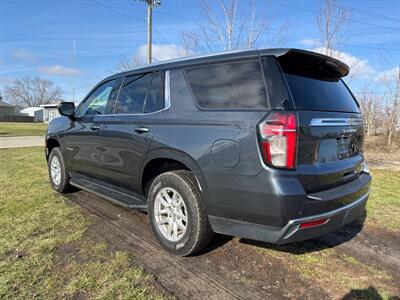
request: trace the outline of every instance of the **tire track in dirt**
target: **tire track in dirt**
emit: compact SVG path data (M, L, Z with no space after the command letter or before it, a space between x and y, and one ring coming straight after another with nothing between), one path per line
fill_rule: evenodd
M355 227L350 224L334 232L316 239L320 243L329 247L335 247L335 249L355 257L362 263L369 265L373 264L390 272L397 282L400 282L400 234L381 230L371 231L364 230L360 232L355 236L354 230L358 231Z
M162 250L152 235L146 215L118 206L84 191L81 191L67 195L72 202L80 206L94 218L95 223L90 229L94 235L118 249L127 251L133 254L135 264L142 267L146 272L155 276L157 282L173 296L183 299L281 299L289 297L296 298L329 299L327 293L318 286L311 286L296 274L287 270L283 264L269 257L247 249L237 242L228 237L217 237L204 253L198 256L182 258L173 256Z
M90 204L77 200L80 198L70 199L77 203L93 215L100 219L112 227L111 231L103 226L100 230L103 236L107 236L111 235L117 231L121 238L126 240L131 247L130 251L140 255L140 261L144 268L151 271L156 276L158 281L166 284L160 274L168 277L169 284L173 286L178 285L180 286L179 296L204 298L206 296L212 297L218 294L225 298L239 299L244 296L241 291L232 291L226 288L221 282L222 280L218 276L210 277L198 272L188 265L181 259L168 256L163 254L160 248L148 235L149 228L144 229L136 223L135 229L129 228L117 220L108 218L107 214L97 208L92 207ZM174 291L167 286L165 286L173 295L178 296ZM115 237L107 239L111 243L115 243ZM204 290L207 290L208 295L204 295Z

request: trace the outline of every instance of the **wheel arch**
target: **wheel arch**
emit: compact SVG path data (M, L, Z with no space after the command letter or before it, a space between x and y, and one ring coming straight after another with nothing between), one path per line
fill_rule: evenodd
M143 163L141 171L140 182L143 193L147 195L146 185L156 177L149 178L149 173L156 176L164 172L172 170L182 169L191 171L195 177L197 181L202 195L204 200L208 199L208 191L205 179L200 167L194 159L185 153L181 151L177 150L165 149L158 149L150 152ZM159 165L166 162L168 162L172 164L176 164L176 168L163 169ZM151 173L149 170L153 169L155 166L162 169L158 172ZM169 167L173 167L173 165L169 165Z
M60 144L56 138L47 138L45 148L46 160L48 160L50 154L52 149L54 149L56 147L60 147Z

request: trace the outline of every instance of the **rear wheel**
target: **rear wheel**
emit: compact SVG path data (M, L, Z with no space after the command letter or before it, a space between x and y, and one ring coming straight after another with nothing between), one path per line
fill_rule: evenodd
M194 254L204 248L209 242L212 237L212 230L202 203L200 192L195 178L191 172L184 170L165 172L158 176L153 182L149 190L148 205L148 210L151 227L157 239L164 248L175 255L184 256Z
M67 191L70 187L69 183L70 177L66 170L62 154L59 148L53 148L49 156L48 163L48 168L50 181L54 190L58 192L63 193Z

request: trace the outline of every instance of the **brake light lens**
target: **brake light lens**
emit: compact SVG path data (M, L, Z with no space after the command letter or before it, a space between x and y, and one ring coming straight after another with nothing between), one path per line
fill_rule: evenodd
M259 130L263 160L267 164L272 166L281 168L294 169L296 166L297 131L297 121L296 114L292 112L272 112L259 126Z

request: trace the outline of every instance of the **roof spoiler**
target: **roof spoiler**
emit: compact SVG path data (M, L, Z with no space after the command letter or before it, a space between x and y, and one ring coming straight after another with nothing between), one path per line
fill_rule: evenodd
M307 67L324 68L329 69L329 71L339 78L344 77L349 74L350 69L348 65L343 62L332 57L321 54L315 52L297 49L279 49L282 51L276 51L275 55L281 64L283 63L287 65L302 63L301 64L309 66ZM263 55L261 50L261 55Z

